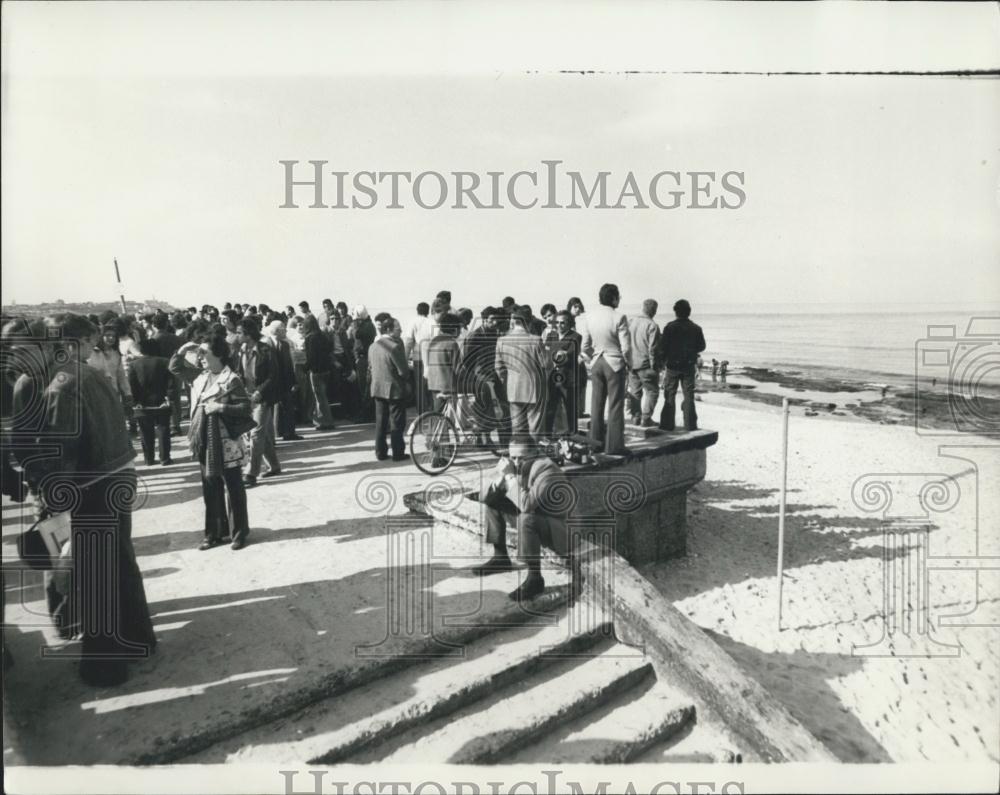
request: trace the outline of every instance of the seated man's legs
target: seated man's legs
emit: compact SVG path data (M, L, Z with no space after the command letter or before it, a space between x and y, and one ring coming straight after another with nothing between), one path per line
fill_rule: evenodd
M482 576L505 571L510 571L515 568L509 556L506 540L506 521L503 513L517 515L517 507L505 496L494 498L485 508L486 531L486 540L494 546L493 556L484 564L473 569L474 572Z

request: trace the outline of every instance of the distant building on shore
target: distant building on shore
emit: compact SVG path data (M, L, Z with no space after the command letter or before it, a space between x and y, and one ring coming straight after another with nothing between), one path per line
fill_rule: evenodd
M54 301L34 304L22 304L14 302L4 304L1 308L3 317L33 317L65 312L73 312L79 314L99 314L109 310L120 313L122 309L120 301L110 301L94 302L90 301L78 302L68 302L62 299L58 299ZM132 313L159 310L167 313L174 312L176 308L167 302L152 298L141 302L133 301L125 301L126 312Z

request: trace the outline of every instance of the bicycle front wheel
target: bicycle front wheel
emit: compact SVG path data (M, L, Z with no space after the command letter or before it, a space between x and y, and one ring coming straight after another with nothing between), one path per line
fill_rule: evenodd
M432 476L442 473L451 466L457 456L459 441L458 432L450 418L439 412L425 412L417 417L410 430L410 453L415 465L423 472Z

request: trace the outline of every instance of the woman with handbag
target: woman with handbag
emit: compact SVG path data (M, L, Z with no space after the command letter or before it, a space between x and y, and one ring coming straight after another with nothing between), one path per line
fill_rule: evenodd
M191 420L189 439L192 456L200 463L205 507L205 539L198 549L207 550L219 545L231 534L233 551L245 547L249 531L246 493L242 475L245 448L242 436L256 426L251 417L251 403L241 378L229 368L229 347L223 334L209 332L193 342L184 343L171 358L169 368L171 372L192 383L191 392ZM195 352L199 365L191 364L186 357L189 352ZM226 491L229 498L228 517L226 509Z

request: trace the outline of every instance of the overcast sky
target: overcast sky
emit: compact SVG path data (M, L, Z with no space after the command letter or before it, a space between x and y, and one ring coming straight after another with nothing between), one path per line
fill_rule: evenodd
M682 68L771 68L758 47L737 57L721 42L716 56L686 54L682 65L619 56L572 54L548 64L549 50L517 57L488 44L511 18L498 16L491 35L472 19L435 18L405 38L399 20L362 18L354 6L340 18L325 7L314 19L293 11L291 28L269 27L270 17L180 6L28 7L5 5L3 81L3 301L115 299L112 257L118 256L129 299L156 297L182 305L247 300L281 304L326 296L376 307L407 306L447 286L461 303L477 306L510 294L537 304L578 294L593 300L603 281L617 281L628 300L654 295L665 301L682 294L697 303L1000 302L1000 80L938 77L560 74L555 67ZM284 198L282 159L328 159L330 171L538 171L543 159L562 159L564 169L613 172L608 184L618 186L629 170L647 178L662 170L743 171L747 201L739 210L419 210L278 209ZM957 13L978 33L948 55L946 39L926 47L926 68L987 67L996 55L977 43L981 29L998 41L1000 14L988 4ZM833 41L797 10L784 20L793 53L779 68L844 68L830 51L818 66L815 47L798 52L804 32ZM632 34L649 36L662 21L661 48L682 36L674 18L630 21ZM925 17L925 40L953 23ZM890 62L901 69L920 65L900 55Z

